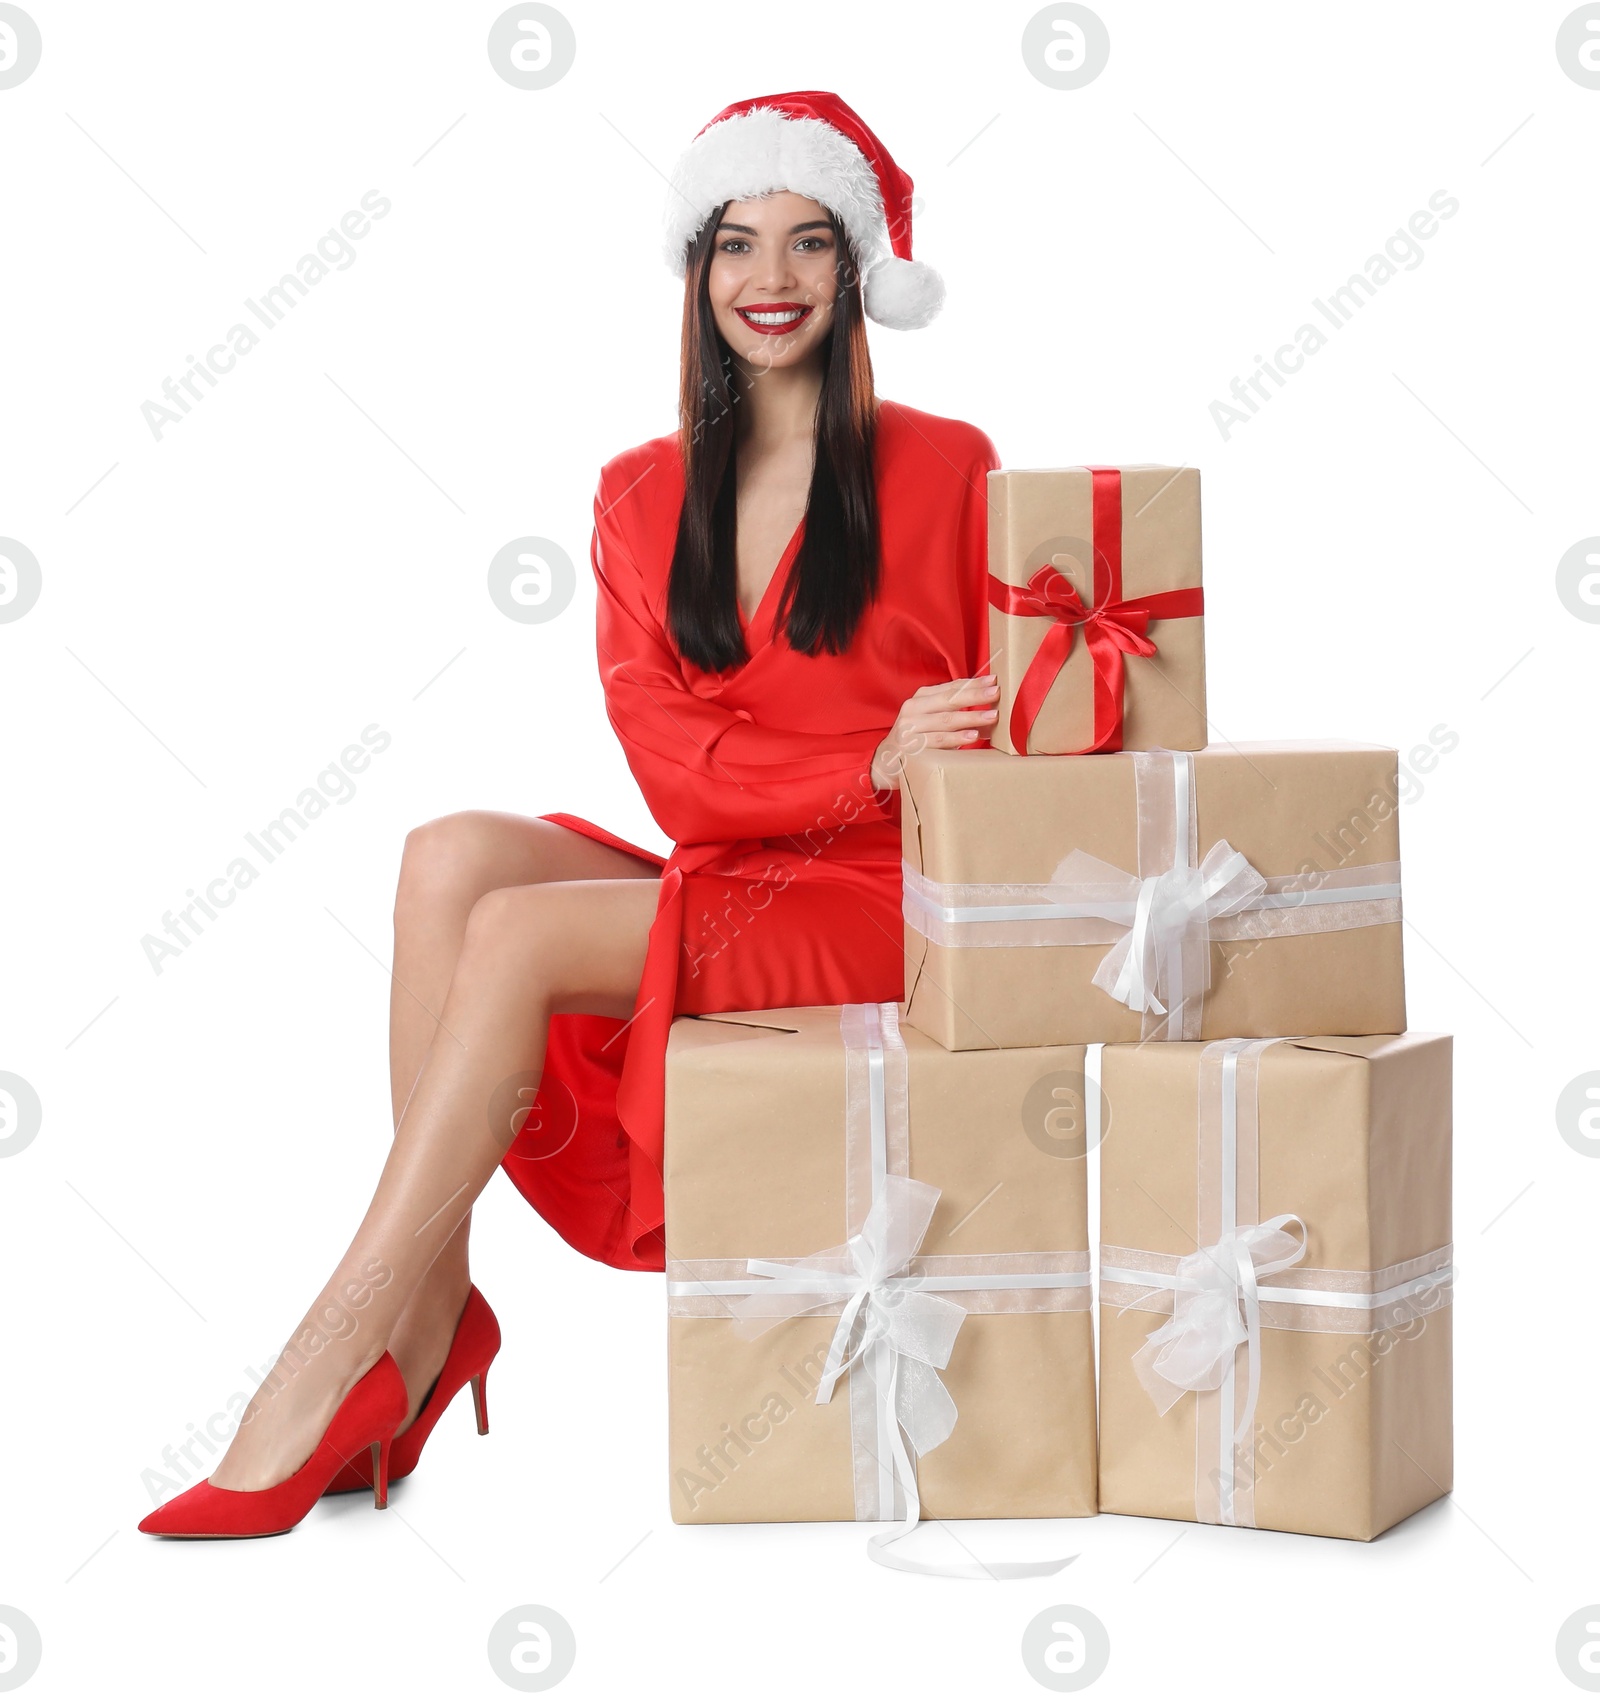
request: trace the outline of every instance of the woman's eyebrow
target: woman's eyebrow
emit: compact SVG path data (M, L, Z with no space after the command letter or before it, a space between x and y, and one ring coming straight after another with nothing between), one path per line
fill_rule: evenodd
M827 220L815 220L794 225L787 234L792 235L815 229L826 229L831 228ZM752 227L730 222L721 222L718 226L718 231L728 231L753 236L759 233Z

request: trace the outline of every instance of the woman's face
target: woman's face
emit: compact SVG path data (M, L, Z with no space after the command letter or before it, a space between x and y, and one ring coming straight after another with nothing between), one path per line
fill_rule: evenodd
M709 298L717 327L736 358L759 369L796 365L815 355L829 333L838 286L836 264L841 256L826 209L814 200L786 191L726 205L715 234L708 278Z

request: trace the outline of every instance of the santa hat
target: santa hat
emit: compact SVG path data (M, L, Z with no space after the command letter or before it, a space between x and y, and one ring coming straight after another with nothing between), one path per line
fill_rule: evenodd
M930 267L912 259L912 182L861 118L836 95L823 91L801 91L760 97L730 105L700 131L673 169L666 215L666 257L677 276L685 275L688 245L721 204L786 190L818 201L836 215L852 241L862 269L865 313L877 322L894 329L917 329L932 321L944 301L944 280Z

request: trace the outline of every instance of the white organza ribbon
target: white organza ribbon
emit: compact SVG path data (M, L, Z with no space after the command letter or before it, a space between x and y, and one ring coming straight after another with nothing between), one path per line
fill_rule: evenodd
M1076 1556L1039 1561L951 1562L917 1559L891 1547L917 1529L922 1514L915 1461L950 1437L958 1408L940 1377L967 1311L981 1305L995 1312L1037 1312L1056 1307L1087 1308L1092 1277L1079 1253L926 1257L912 1269L941 1193L937 1187L910 1178L905 1052L895 1003L848 1005L840 1010L845 1053L845 1151L847 1218L862 1224L844 1243L796 1260L755 1258L742 1263L743 1278L721 1276L702 1263L669 1264L668 1296L678 1313L702 1313L707 1301L748 1335L757 1335L788 1318L840 1308L815 1399L828 1404L838 1383L849 1376L858 1519L894 1520L897 1500L904 1510L896 1528L869 1539L868 1555L883 1566L918 1574L985 1579L1040 1577L1057 1573ZM947 1290L965 1299L955 1302L933 1293Z
M728 1304L732 1315L750 1335L758 1335L783 1319L829 1306L841 1296L845 1297L816 1392L817 1403L828 1403L839 1380L877 1346L886 1351L893 1381L888 1393L897 1421L919 1457L942 1443L954 1428L958 1411L936 1370L945 1367L966 1311L961 1305L923 1290L907 1270L924 1237L941 1192L936 1187L906 1177L887 1174L862 1230L842 1245L796 1261L750 1259L748 1273L774 1282L772 1292L733 1297ZM900 1478L909 1498L915 1494L914 1468L909 1481Z
M1219 1040L1206 1045L1199 1058L1196 1123L1196 1239L1214 1239L1183 1258L1101 1244L1102 1304L1129 1310L1171 1305L1171 1317L1149 1334L1132 1356L1135 1373L1161 1416L1187 1394L1195 1393L1196 1519L1208 1523L1254 1526L1255 1456L1263 1329L1332 1332L1398 1325L1450 1302L1454 1276L1448 1244L1391 1267L1364 1270L1304 1267L1309 1232L1302 1217L1288 1211L1260 1221L1260 1065L1264 1052L1289 1038ZM1237 1354L1244 1352L1242 1395Z
M1231 1438L1235 1445L1245 1444L1251 1433L1259 1394L1261 1325L1259 1280L1295 1265L1306 1253L1305 1226L1298 1216L1285 1213L1258 1224L1237 1227L1216 1242L1179 1261L1172 1317L1149 1336L1133 1358L1135 1370L1159 1412L1164 1415L1187 1391L1218 1390L1235 1373L1236 1351L1242 1343L1246 1351L1246 1391Z
M1045 884L952 884L933 881L908 864L903 865L903 914L910 928L942 948L1112 945L1093 974L1094 985L1142 1016L1144 1039L1198 1040L1205 996L1211 985L1211 943L1299 936L1399 922L1401 888L1398 862L1265 876L1225 840L1218 840L1200 857L1193 756L1159 749L1133 754L1139 875L1078 849L1067 853Z
M1134 1011L1164 1016L1174 1009L1180 1021L1189 1002L1199 1002L1210 987L1210 935L1213 922L1252 907L1267 888L1266 879L1224 840L1217 841L1198 867L1183 864L1142 880L1127 880L1136 888L1132 926L1101 960L1091 982ZM1101 882L1120 876L1114 869L1079 850L1068 856L1057 874L1064 882Z

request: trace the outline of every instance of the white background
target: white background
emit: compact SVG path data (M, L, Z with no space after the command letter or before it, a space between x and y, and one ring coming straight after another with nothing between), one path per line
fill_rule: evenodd
M45 44L38 71L0 97L5 242L1 532L27 543L44 572L38 605L0 630L4 790L0 1063L40 1093L44 1130L0 1170L6 1361L1 1601L26 1611L45 1639L35 1690L503 1690L484 1653L492 1622L528 1601L559 1609L579 1637L571 1689L1036 1691L1018 1648L1027 1621L1057 1600L1092 1608L1111 1634L1105 1692L1286 1681L1299 1692L1412 1691L1472 1676L1483 1688L1564 1691L1555 1632L1597 1600L1592 1248L1600 1168L1557 1135L1557 1094L1600 1061L1594 1022L1594 688L1600 631L1557 598L1557 560L1597 531L1594 177L1600 98L1561 72L1554 39L1568 4L1099 5L1113 44L1104 75L1066 93L1030 75L1019 46L1035 6L568 4L578 58L557 86L525 93L494 74L485 46L499 4L29 5ZM872 330L881 393L986 428L1009 466L1151 460L1203 469L1211 700L1219 739L1340 735L1412 748L1442 724L1460 737L1404 811L1411 1023L1457 1034L1458 1492L1372 1546L1127 1519L963 1530L980 1554L1082 1552L1058 1579L998 1586L915 1579L868 1565L857 1526L679 1530L668 1520L660 1286L574 1256L500 1179L478 1210L476 1275L505 1326L486 1443L454 1408L388 1516L346 1497L285 1538L235 1546L162 1544L136 1535L149 1470L268 1361L349 1235L389 1138L385 1052L389 905L405 829L455 808L568 809L659 845L604 718L591 649L588 508L602 461L673 424L680 294L657 252L663 169L730 99L797 87L836 88L918 180L917 251L948 278L943 318L915 335ZM158 976L139 944L372 723L394 739L358 785ZM1441 188L1461 209L1331 343L1226 442L1207 411ZM373 188L393 203L355 252L158 442L139 411ZM556 539L580 569L572 607L548 624L513 623L486 593L490 557L527 534Z

